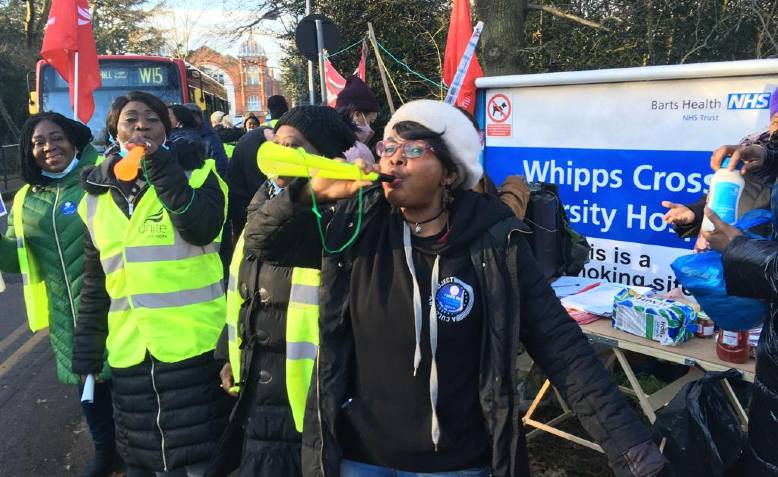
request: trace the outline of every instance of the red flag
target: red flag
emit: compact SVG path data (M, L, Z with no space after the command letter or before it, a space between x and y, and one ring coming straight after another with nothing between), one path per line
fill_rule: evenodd
M353 75L357 76L364 82L366 82L366 66L367 52L368 54L366 41L367 40L363 39L361 52L361 56L360 61L357 68L353 74Z
M40 53L42 58L55 68L70 86L70 95L71 105L75 111L77 103L77 116L85 125L92 116L95 108L93 96L93 91L101 86L101 78L91 20L91 14L86 0L53 0ZM79 60L76 65L76 52Z
M327 92L327 102L328 106L334 107L338 96L345 86L346 81L337 71L328 59L325 58L324 63L325 81Z
M470 10L469 0L453 0L452 10L447 38L443 70L443 78L445 83L450 85L453 80L458 66L473 32ZM456 101L456 105L463 107L472 113L474 112L476 95L475 79L484 75L475 55L474 55L470 64L458 97Z

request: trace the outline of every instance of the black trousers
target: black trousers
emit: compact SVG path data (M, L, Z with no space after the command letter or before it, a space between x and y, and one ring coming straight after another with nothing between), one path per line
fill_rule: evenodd
M93 403L81 402L82 409L88 425L89 430L97 452L115 452L115 432L113 414L113 408L111 392L111 384L108 380L107 382L95 383L94 394L94 398ZM80 401L83 390L83 384L79 386L78 400Z

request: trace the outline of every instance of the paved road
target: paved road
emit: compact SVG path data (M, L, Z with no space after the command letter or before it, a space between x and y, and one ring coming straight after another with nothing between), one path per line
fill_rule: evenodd
M92 445L78 401L78 388L61 384L56 379L54 358L46 331L33 335L27 327L19 275L3 274L7 288L5 292L0 294L0 433L0 476L79 476L92 454ZM0 221L0 231L5 231L6 225L3 217Z

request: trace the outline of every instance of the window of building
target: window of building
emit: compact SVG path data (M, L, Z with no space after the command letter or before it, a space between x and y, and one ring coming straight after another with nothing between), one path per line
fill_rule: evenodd
M255 112L259 111L261 109L261 105L260 101L259 96L255 95L251 95L249 96L248 97L247 106L247 110Z
M219 69L214 68L207 65L202 65L204 66L199 67L207 74L216 80L223 85L225 84L225 75L223 71Z
M253 65L246 68L246 85L260 85L260 70L258 66Z

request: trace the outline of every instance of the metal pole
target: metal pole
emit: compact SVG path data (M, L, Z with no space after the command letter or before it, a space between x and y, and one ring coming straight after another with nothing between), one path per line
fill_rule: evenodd
M315 100L314 81L313 76L313 62L309 60L308 63L308 82L309 100L309 104L313 105L316 101ZM311 14L312 6L312 0L306 0L306 6L305 15L307 16Z
M79 84L79 53L77 50L75 53L75 59L74 72L75 70L74 89L75 92L74 97L74 120L79 121L78 115L79 101L79 90L78 92Z
M322 105L327 105L327 97L326 82L324 68L324 40L323 25L322 21L317 19L316 21L317 43L319 66L319 71L322 103Z

